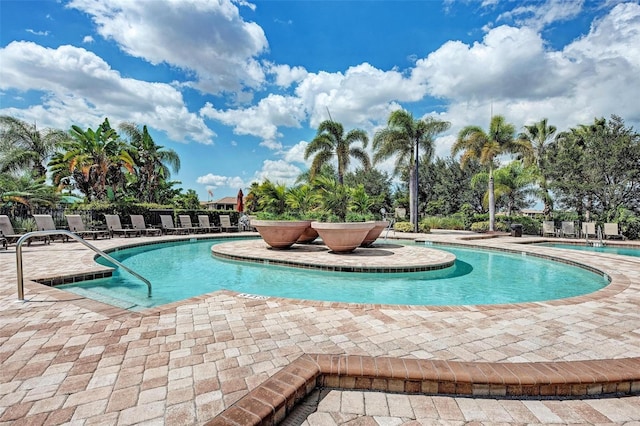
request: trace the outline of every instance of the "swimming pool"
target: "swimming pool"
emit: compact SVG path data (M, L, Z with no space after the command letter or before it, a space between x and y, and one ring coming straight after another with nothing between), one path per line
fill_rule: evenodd
M593 292L607 285L608 278L581 268L524 255L446 246L429 246L454 253L458 259L452 267L436 271L382 274L315 271L222 260L212 257L210 247L222 240L195 240L191 241L161 243L111 252L110 255L150 280L153 285L153 296L148 299L146 285L124 272L114 271L114 277L58 286L68 291L130 310L141 310L224 289L259 297L282 297L298 299L364 303L415 305L462 305L516 303L564 298ZM99 259L99 263L110 264L103 259Z
M569 249L576 250L596 252L640 257L640 248L627 247L610 245L606 245L601 247L596 247L584 244L565 244L544 242L546 243L537 243L534 245L555 248Z

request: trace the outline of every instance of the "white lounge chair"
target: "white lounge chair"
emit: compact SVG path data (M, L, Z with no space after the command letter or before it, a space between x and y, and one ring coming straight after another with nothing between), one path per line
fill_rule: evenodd
M596 223L594 222L583 222L582 225L582 237L592 237L596 238L597 236L596 227Z
M542 235L543 237L548 235L553 236L557 236L557 230L555 229L555 225L554 221L543 221L542 226Z
M605 223L604 225L604 229L603 233L605 238L610 239L626 239L625 235L620 234L619 229L618 223Z
M576 237L578 236L575 229L575 223L572 221L563 221L561 224L561 232L563 237Z

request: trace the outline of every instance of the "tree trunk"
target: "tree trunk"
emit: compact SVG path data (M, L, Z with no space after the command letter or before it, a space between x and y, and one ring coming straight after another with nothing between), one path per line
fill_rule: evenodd
M410 221L414 226L414 231L418 232L417 231L417 189L415 175L415 169L412 167L409 174L409 199Z
M492 232L495 230L495 203L494 184L494 180L492 170L490 170L489 175L489 182L488 186L489 198L489 231Z

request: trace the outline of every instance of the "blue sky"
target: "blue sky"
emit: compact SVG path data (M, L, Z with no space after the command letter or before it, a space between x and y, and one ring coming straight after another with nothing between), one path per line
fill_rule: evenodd
M640 10L639 2L570 0L504 1L352 1L108 0L54 0L46 1L0 0L0 112L46 127L68 129L72 124L95 128L108 116L113 126L125 121L148 125L156 143L178 151L183 165L174 177L187 189L195 189L202 200L227 196L265 178L290 185L309 164L303 157L304 149L328 114L347 129L362 128L372 137L394 109L405 108L417 118L431 115L452 122L451 130L436 140L436 154L447 157L458 130L471 123L487 128L491 111L503 115L518 128L546 117L561 130L616 113L637 130L640 126ZM391 172L392 160L377 166Z

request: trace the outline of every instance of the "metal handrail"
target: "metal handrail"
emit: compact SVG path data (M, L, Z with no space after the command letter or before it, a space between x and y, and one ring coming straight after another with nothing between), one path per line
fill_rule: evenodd
M18 300L24 300L24 292L22 254L22 243L33 237L53 235L64 235L73 239L81 243L98 254L142 281L148 286L148 297L151 297L152 293L152 289L150 281L140 275L104 252L86 241L77 235L67 230L41 230L37 231L29 232L20 237L16 244L17 279L18 293Z

